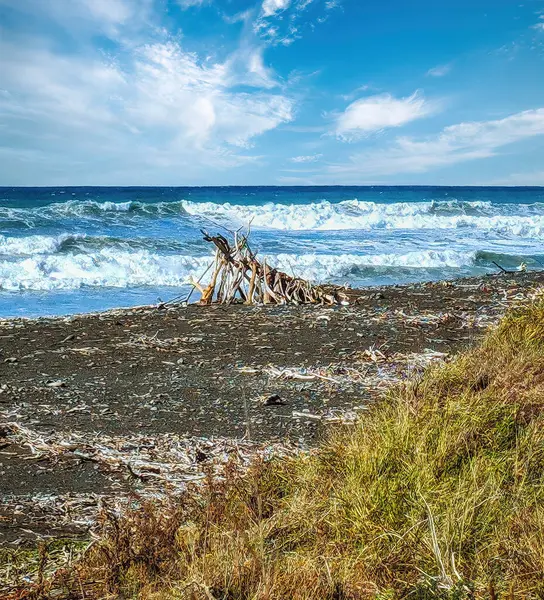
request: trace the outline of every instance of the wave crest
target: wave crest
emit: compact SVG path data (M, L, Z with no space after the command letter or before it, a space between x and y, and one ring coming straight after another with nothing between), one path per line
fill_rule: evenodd
M73 245L86 238L85 234L63 234L58 236L35 235L22 237L7 237L0 234L0 256L30 256L44 254L52 254L57 253Z
M457 200L439 201L404 202L388 204L353 199L339 202L322 201L305 204L266 203L250 205L208 202L196 202L188 200L149 203L137 201L117 202L80 201L72 200L31 209L0 207L0 222L5 226L32 228L42 224L64 223L67 218L112 223L129 224L134 217L147 218L175 217L187 220L187 225L200 226L206 219L238 227L251 224L253 228L265 230L298 231L359 230L473 229L518 237L544 238L544 204L540 203L529 205L498 203L479 201L470 202Z
M86 286L99 287L169 286L178 287L188 283L191 277L199 277L214 258L209 256L173 255L159 255L148 251L124 252L111 248L104 248L98 252L87 254L60 254L44 256L20 257L15 260L0 260L0 290L37 290L74 289ZM279 269L316 282L338 280L355 275L362 276L369 270L415 270L439 268L456 268L472 265L475 259L475 252L447 251L413 252L402 254L356 255L348 254L339 255L327 254L286 254L268 255L268 263Z
M291 205L270 203L263 205L251 205L217 204L209 202L196 203L189 201L182 201L183 210L190 215L242 225L250 223L253 228L290 231L321 230L424 229L444 229L473 228L524 237L542 237L544 233L544 205L527 205L521 209L528 214L497 214L498 210L512 210L505 205L497 205L487 202L463 202L455 201L382 204L352 200L347 200L339 203L322 202L309 204Z

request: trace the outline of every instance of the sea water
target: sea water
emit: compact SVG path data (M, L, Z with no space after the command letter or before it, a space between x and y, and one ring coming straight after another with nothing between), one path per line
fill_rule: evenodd
M81 187L51 188L0 188L0 316L34 316L69 314L164 301L188 292L190 277L200 277L212 260L213 248L202 239L201 228L213 234L251 227L251 247L270 264L288 273L315 281L361 286L393 284L484 274L497 271L494 261L507 269L539 269L544 267L544 188L371 187L293 187L103 188Z

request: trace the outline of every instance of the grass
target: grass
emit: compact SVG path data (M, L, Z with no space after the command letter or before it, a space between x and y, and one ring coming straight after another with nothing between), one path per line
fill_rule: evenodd
M88 546L90 542L74 539L57 539L47 542L42 542L37 545L25 547L0 547L0 598L12 597L8 595L10 591L28 587L28 582L33 581L36 585L31 587L34 590L47 587L47 581L52 578L59 569L70 568L82 555ZM13 597L23 596L23 592L17 592Z
M315 454L257 464L242 478L232 469L221 483L210 478L200 493L188 492L184 499L167 507L147 505L123 517L106 517L103 540L94 546L64 585L85 592L86 597L115 597L259 600L438 598L544 598L544 301L539 301L510 313L481 345L443 366L432 368L421 377L393 390L354 427L335 430Z

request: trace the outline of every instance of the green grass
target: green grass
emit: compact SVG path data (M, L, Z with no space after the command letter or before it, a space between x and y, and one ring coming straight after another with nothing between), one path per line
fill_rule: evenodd
M88 596L249 600L399 598L544 598L544 301L511 312L481 345L444 366L432 368L421 377L393 390L354 427L335 430L314 455L256 464L245 478L229 471L225 482L209 481L201 494L188 493L184 500L166 509L149 505L120 519L108 518L103 541L94 547L78 570L78 579L88 583Z

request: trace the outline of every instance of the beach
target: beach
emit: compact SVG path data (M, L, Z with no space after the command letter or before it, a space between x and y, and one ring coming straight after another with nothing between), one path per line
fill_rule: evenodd
M169 519L168 503L192 503L207 487L251 473L261 464L292 464L322 455L331 435L357 431L367 419L377 419L389 395L409 388L479 343L509 309L536 296L544 283L542 244L544 197L538 188L339 187L335 188L258 187L248 188L1 188L0 223L0 482L0 593L37 578L40 548L47 547L50 574L103 534L105 514L121 518L149 502L159 519ZM237 301L200 306L199 298L212 277L217 234L231 241L249 235L245 267L248 278L255 260L314 291L336 289L335 296L289 297L287 304L264 304L274 298L254 296L252 306L241 302L249 288L239 290ZM237 262L225 254L225 265Z
M2 498L0 508L0 542L15 546L60 536L86 537L93 528L99 507L108 501L127 502L133 494L162 496L182 491L188 483L198 481L208 469L219 471L231 459L242 469L257 456L308 452L320 442L332 422L348 427L390 387L421 373L427 366L444 361L478 341L509 307L528 297L544 282L544 273L508 273L449 281L348 290L349 306L205 306L190 305L152 306L57 318L0 320L1 353L0 358L0 470L2 478Z

